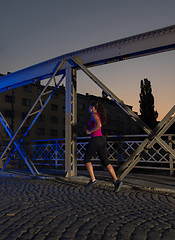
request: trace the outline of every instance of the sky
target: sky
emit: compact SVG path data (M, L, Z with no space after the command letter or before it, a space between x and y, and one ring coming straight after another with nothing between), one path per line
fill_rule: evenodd
M175 24L175 0L169 0L164 1L156 0L79 0L0 0L1 11L0 18L0 29L1 33L0 44L0 73L5 74L8 72L13 72L61 55L74 51L127 37L149 31L169 26ZM139 112L139 104L140 82L144 77L151 81L152 90L155 101L155 109L159 114L160 121L173 106L175 101L174 93L175 89L175 51L171 51L163 53L139 58L92 68L90 70L126 104L133 106L133 110ZM82 71L78 71L78 92L83 94L87 93L101 96L101 89L93 83Z

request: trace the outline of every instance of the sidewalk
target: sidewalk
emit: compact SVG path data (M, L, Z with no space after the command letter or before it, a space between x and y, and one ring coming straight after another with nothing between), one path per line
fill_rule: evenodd
M123 182L124 183L122 187L122 189L126 189L145 190L151 192L157 192L167 194L175 194L175 177L159 175L147 174L133 173L129 173L126 177ZM45 169L39 170L40 174L36 177L32 175L30 171L27 169L7 169L3 172L0 172L0 177L6 177L27 178L31 178L46 179L56 181L61 181L65 183L78 184L82 185L86 184L89 180L89 177L87 171L78 171L78 173L76 177L66 178L65 175L64 171L59 170L55 169ZM104 171L95 171L95 175L99 183L95 186L100 189L107 190L112 190L113 188L113 184L110 177L108 172Z

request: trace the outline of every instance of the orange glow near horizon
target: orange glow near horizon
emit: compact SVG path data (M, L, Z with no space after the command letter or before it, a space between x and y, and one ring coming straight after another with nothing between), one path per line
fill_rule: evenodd
M146 77L151 83L155 104L155 108L159 115L157 120L161 120L168 112L174 105L175 100L174 96L175 84L175 70L174 66L175 56L174 51L163 53L139 58L121 62L111 64L90 69L105 85L113 91L115 95L125 102L125 104L133 106L133 111L140 113L139 108L140 81ZM78 92L86 94L87 92L94 95L101 96L101 89L96 85L83 73L80 70L78 73Z

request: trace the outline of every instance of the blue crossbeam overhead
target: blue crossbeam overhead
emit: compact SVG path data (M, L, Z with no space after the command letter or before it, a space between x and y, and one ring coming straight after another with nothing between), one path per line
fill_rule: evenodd
M32 66L15 72L2 77L0 77L0 92L15 88L32 83L51 77L51 76L61 62L61 61L69 59L69 63L70 63L72 67L78 67L74 61L71 61L72 57L80 57L86 67L97 66L103 64L125 60L142 56L158 53L175 49L175 25L171 26L167 27L137 35L110 42L92 47L84 49L60 56L38 64ZM65 70L66 66L65 66L56 74L58 75L62 74Z
M140 159L141 155L138 156L138 152L142 154L145 150L147 146L145 144L151 140L160 143L169 152L175 157L175 152L171 147L167 146L160 137L164 130L165 130L172 125L175 119L172 115L174 112L174 108L161 122L161 126L165 125L165 126L160 133L155 130L151 131L147 125L129 108L106 86L87 68L94 66L116 62L171 50L175 50L175 25L173 25L168 27L137 35L107 43L84 49L60 56L21 70L7 75L0 78L0 92L50 78L49 80L15 133L9 135L11 139L1 156L0 161L7 157L8 150L14 151L11 147L14 142L15 150L18 150L24 160L34 175L38 174L37 170L30 159L27 159L20 146L21 140L18 140L20 130L26 122L29 117L35 115L35 120L45 107L42 97L49 94L48 101L51 97L51 91L47 89L52 80L57 88L62 79L58 84L56 76L62 74L63 79L65 75L65 127L65 167L66 177L77 176L76 147L76 138L77 138L75 125L77 127L77 73L76 75L77 69L82 70L94 82L128 114L134 121L138 123L141 128L149 134L149 138L143 143L139 149L136 149L135 153L127 160L127 164L120 169L121 174L120 177L122 179L130 172L133 167ZM39 110L35 108L39 102L42 108ZM12 155L9 156L6 166L12 156ZM5 121L5 118L2 122L2 125ZM35 121L30 126L32 127Z

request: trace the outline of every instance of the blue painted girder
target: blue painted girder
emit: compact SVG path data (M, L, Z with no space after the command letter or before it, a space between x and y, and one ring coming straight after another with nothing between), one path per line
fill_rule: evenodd
M19 87L45 79L50 78L57 68L61 61L67 59L72 67L78 67L75 62L70 59L73 57L78 56L82 61L84 65L88 67L120 61L138 57L157 53L166 51L175 50L175 25L173 25L168 27L144 33L126 38L110 42L92 47L77 51L54 58L49 60L15 72L2 77L0 77L0 92ZM57 74L57 75L61 74L65 72L66 64Z

